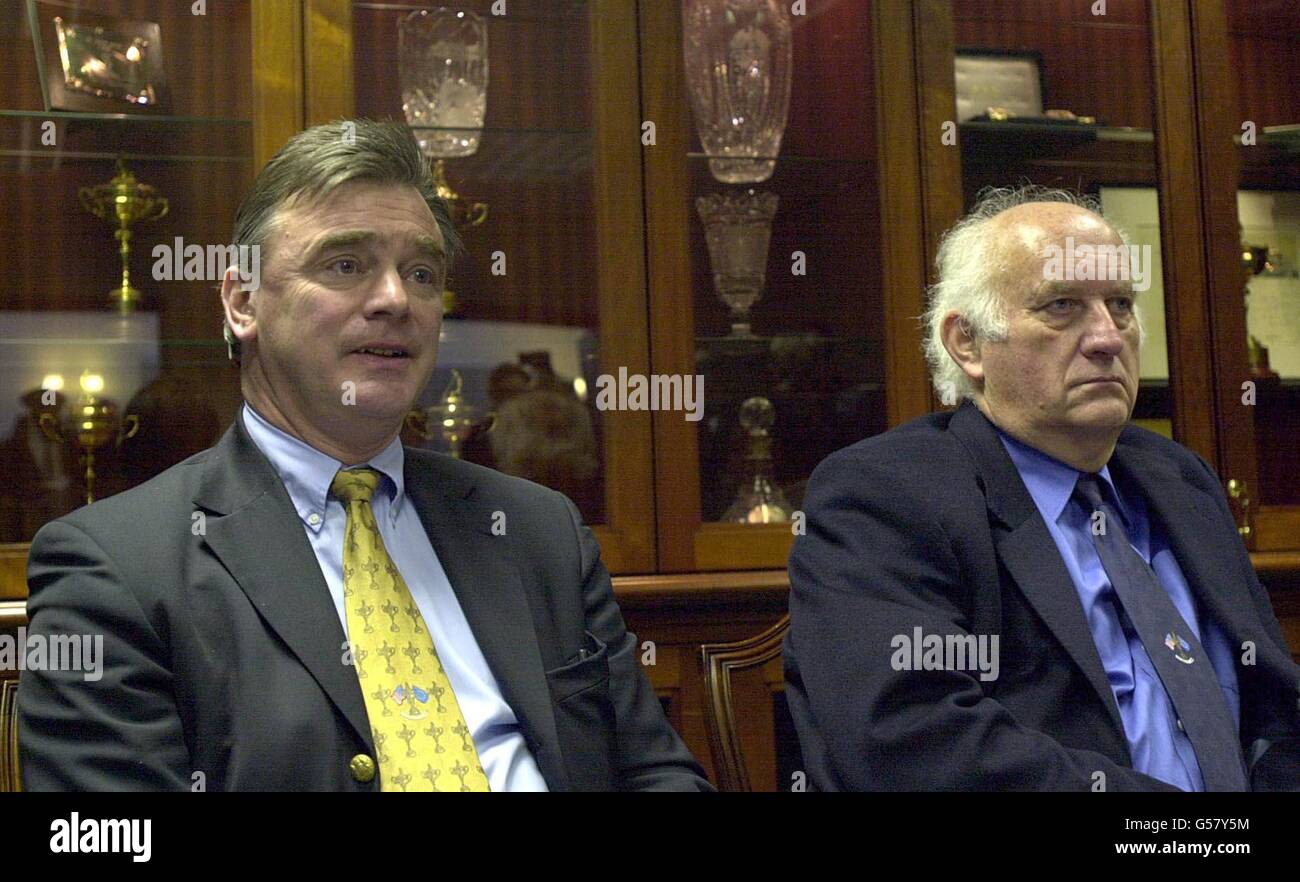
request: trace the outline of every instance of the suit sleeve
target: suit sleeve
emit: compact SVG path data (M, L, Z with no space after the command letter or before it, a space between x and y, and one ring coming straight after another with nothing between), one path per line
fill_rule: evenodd
M48 642L57 635L75 635L96 651L83 656L82 670L27 669L21 674L17 703L23 787L31 791L148 791L190 789L190 762L172 689L165 646L148 620L112 557L87 533L64 520L45 525L33 542L28 563L29 599L28 656L33 640Z
M615 772L620 791L713 791L702 769L670 724L640 662L640 652L635 636L627 631L615 598L609 574L600 558L599 545L590 530L582 524L580 515L573 503L563 498L580 546L580 575L587 628L607 646L610 677L610 695L614 705L617 751Z
M910 496L889 465L844 454L831 456L813 473L806 497L806 534L798 538L790 561L792 626L785 659L791 706L812 785L825 790L1091 790L1103 772L1106 791L1176 789L1091 751L1067 748L1044 732L1027 729L986 692L976 670L895 670L895 637L916 634L967 635L967 586L951 542L934 518L932 503Z

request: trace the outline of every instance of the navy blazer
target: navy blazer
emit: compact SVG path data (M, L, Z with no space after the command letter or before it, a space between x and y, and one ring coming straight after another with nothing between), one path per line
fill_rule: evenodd
M342 663L344 632L320 568L283 484L238 419L218 444L131 490L81 509L42 528L32 544L28 566L30 633L104 634L104 676L94 683L68 672L26 671L17 694L23 785L30 790L189 789L200 771L207 790L377 790L380 780L356 781L349 769L354 755L375 755L366 709L354 668ZM641 665L635 639L625 629L596 541L568 498L538 485L442 455L407 448L404 483L489 665L550 790L709 790L701 769L669 724ZM496 512L506 513L506 535L493 535Z
M1167 790L1175 788L1134 770L1119 713L1073 583L1043 519L990 421L969 401L955 411L932 414L832 454L813 472L805 499L807 533L797 539L790 561L791 625L784 651L787 691L811 785L825 790ZM1142 493L1150 516L1161 526L1203 612L1224 627L1234 651L1241 702L1241 740L1255 789L1300 789L1300 674L1239 536L1216 476L1202 458L1168 439L1131 425L1123 430L1108 466L1125 491ZM895 670L893 638L921 634L999 636L999 677L987 682L970 670Z

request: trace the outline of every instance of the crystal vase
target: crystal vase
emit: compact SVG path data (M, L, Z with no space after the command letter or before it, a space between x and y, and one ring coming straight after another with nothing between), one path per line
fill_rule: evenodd
M791 21L786 0L683 0L683 25L686 80L697 130L715 179L725 183L756 183L768 179L773 173L787 119L792 73L792 44Z

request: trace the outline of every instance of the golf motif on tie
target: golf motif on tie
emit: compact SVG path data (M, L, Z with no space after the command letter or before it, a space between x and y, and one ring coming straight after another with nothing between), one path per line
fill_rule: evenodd
M330 491L348 509L343 555L344 594L349 640L374 739L382 791L489 791L489 785L458 703L425 623L402 577L385 548L369 501L382 478L378 471L366 468L338 471Z

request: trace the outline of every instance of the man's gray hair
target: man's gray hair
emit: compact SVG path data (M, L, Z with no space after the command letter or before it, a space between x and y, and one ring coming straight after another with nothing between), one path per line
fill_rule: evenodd
M233 236L234 246L258 246L266 258L266 243L278 222L279 211L291 201L304 200L311 202L320 200L345 183L357 181L415 188L430 208L442 234L447 254L447 270L461 249L461 240L456 232L445 201L438 196L429 166L408 126L399 122L358 119L334 121L307 129L293 136L261 170L237 211ZM223 333L232 359L239 361L239 344L223 317Z
M924 350L934 386L942 404L953 405L976 394L975 386L944 346L942 331L943 319L949 312L956 311L968 332L978 340L1005 341L1008 333L1008 320L1005 302L995 280L1004 266L1001 253L996 250L998 236L989 223L996 216L1009 209L1030 203L1065 203L1102 215L1099 202L1095 198L1066 190L1026 184L1016 187L983 189L977 196L974 208L943 235L936 256L937 281L929 290L929 307L921 318L926 330ZM1130 242L1125 232L1107 219L1111 227L1126 245Z

